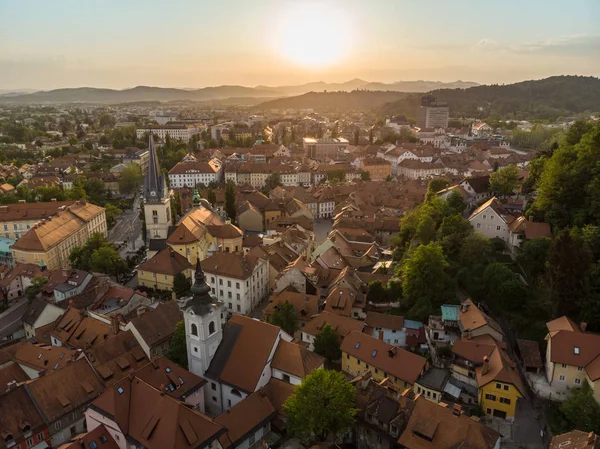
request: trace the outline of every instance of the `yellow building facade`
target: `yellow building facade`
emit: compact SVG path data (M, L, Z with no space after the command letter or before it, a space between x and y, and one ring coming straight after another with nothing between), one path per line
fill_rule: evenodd
M106 237L107 229L106 217L104 208L83 201L79 201L70 206L65 206L52 216L34 226L15 242L11 248L13 260L18 263L29 263L38 265L42 264L51 270L58 269L70 266L69 256L74 247L84 245L93 233L99 233Z
M350 375L355 376L361 375L369 371L371 372L373 380L379 382L386 378L399 388L399 389L412 388L413 385L388 373L380 369L374 367L368 363L346 353L342 352L342 371Z
M514 418L515 414L517 400L523 396L515 386L509 383L492 381L479 389L479 402L484 412L489 416L493 416L503 418Z

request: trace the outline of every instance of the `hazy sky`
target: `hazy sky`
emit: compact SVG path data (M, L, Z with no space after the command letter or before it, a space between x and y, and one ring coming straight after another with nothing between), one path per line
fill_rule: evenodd
M600 75L600 0L321 0L162 0L0 0L0 89L30 88L45 89L82 86L122 88L144 85L179 87L197 87L226 84L259 85L283 85L317 81L340 82L355 78L384 82L421 79L451 81L459 79L488 83L502 83L562 74Z

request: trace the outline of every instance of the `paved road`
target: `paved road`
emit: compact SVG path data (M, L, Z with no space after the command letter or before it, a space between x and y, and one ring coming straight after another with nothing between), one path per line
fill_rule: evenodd
M22 298L15 303L8 309L1 314L0 315L0 339L12 334L15 329L16 325L20 322L23 315L28 305L28 302L26 298Z
M314 224L315 236L315 247L319 246L327 237L329 233L332 229L332 223L331 219L316 219Z
M117 224L109 231L109 240L113 242L127 242L119 251L121 257L125 258L129 253L134 251L140 247L142 239L141 233L142 229L142 223L139 217L141 197L137 194L133 204L133 209L125 210L118 219ZM131 241L135 241L135 248L134 248Z

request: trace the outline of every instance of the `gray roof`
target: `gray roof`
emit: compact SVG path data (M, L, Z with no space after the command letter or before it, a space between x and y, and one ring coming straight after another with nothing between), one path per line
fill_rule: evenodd
M206 377L216 380L220 379L221 374L225 367L241 333L243 329L243 326L228 321L223 328L223 336L221 341L207 371L205 372Z
M146 203L153 203L162 202L165 192L165 186L164 175L161 173L158 158L154 146L153 137L150 133L148 149L149 153L149 161L148 170L144 180L144 195Z
M439 391L443 391L444 387L446 384L450 375L449 371L445 369L437 368L432 368L428 371L417 380L417 383L425 387L433 389Z

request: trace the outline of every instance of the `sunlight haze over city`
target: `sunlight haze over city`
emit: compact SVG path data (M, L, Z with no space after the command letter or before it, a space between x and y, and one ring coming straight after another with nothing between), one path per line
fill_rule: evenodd
M0 88L5 89L45 89L82 86L125 88L140 85L193 88L220 84L261 85L282 85L315 81L341 82L356 78L386 82L421 79L447 81L460 79L485 83L501 83L549 76L565 72L596 76L600 74L600 2L593 0L555 1L503 1L481 1L335 0L263 0L183 1L160 2L149 0L86 2L65 0L52 2L0 0Z

